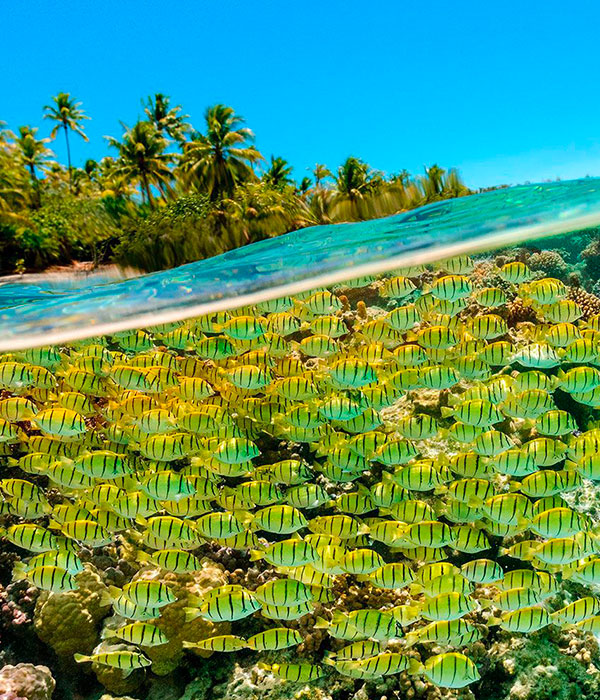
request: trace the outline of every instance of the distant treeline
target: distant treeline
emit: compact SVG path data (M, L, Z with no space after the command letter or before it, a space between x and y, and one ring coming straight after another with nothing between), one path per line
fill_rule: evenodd
M284 158L272 156L268 159L253 145L254 135L232 108L221 104L207 108L201 130L194 129L180 106L172 106L169 97L158 93L143 102L145 117L130 127L122 123L122 137L106 139L114 154L97 161L88 159L82 168L71 165L70 138L86 138L85 120L90 119L70 93L58 93L42 113L52 126L49 136L41 138L38 127L20 126L13 131L2 123L0 133L0 273L40 269L88 260L95 264L115 262L146 270L160 269L211 256L242 245L310 225L363 220L389 215L442 199L471 194L455 169L445 170L434 164L422 175L412 176L405 170L387 176L353 155L333 171L323 164L316 164L311 175L298 182L292 176L292 167ZM49 146L56 137L66 139L67 163L59 163Z

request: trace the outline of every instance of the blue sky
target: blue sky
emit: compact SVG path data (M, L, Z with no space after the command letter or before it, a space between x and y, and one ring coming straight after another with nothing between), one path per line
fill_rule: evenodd
M600 2L550 0L429 2L332 0L291 2L263 0L229 0L188 2L33 0L22 2L0 0L2 31L0 54L3 78L0 118L14 128L23 123L38 124L46 135L51 126L42 120L42 106L58 91L72 92L93 120L86 123L90 144L73 137L73 157L76 165L108 153L103 135L121 136L119 119L131 125L143 112L139 99L158 90L170 94L200 128L205 107L220 101L235 107L255 132L257 145L265 155L280 155L292 162L299 179L318 161L333 168L351 154L388 173L404 168L419 173L425 164L459 167L472 187L600 174L600 52L598 48ZM61 160L67 159L62 138L52 145Z

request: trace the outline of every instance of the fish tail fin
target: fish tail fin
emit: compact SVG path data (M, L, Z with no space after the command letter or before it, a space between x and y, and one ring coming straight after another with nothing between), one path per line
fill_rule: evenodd
M100 636L102 640L110 639L111 638L116 637L115 630L109 629L111 628L104 627L101 632Z
M198 608L192 607L184 607L183 609L185 616L185 621L186 623L191 621L197 619L200 615Z
M83 654L75 653L74 656L74 660L78 663L84 662L93 660L92 659L92 657Z
M110 585L107 589L102 592L100 602L100 607L105 607L111 605L114 600L122 595L122 590L118 588Z
M252 526L254 518L254 514L248 511L240 510L236 510L235 515L238 520L247 528L251 530L254 528Z
M139 550L136 554L136 561L137 561L141 563L146 563L150 561L151 560L151 556L146 552L142 550Z
M250 561L258 561L263 559L265 555L264 552L257 550L250 550L249 557L250 555Z
M194 606L198 607L202 605L205 601L202 596L195 595L191 594L189 594L186 599L191 606Z
M14 581L25 580L27 573L27 568L24 562L19 561L13 566L12 575L12 580Z
M419 635L417 631L408 632L404 638L404 647L409 648L415 645L419 640Z
M407 671L410 675L415 675L423 673L424 667L418 660L410 658L409 665Z
M323 618L319 616L317 616L314 626L315 629L326 629L331 625L328 621Z
M440 410L442 418L448 418L454 415L455 412L453 408L448 406L442 406Z
M449 394L447 398L449 407L453 407L459 405L461 401L460 396L457 396L453 394Z
M343 612L341 610L337 610L333 612L331 624L336 624L343 623L347 621L347 615Z
M484 502L482 499L475 496L470 496L467 501L467 505L471 508L476 509L480 508L483 504Z

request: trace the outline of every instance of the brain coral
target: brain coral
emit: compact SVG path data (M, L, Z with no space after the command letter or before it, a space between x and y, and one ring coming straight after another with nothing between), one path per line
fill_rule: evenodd
M560 279L564 279L570 268L560 253L556 250L544 250L532 254L527 263L532 270L543 272L547 277L555 277Z
M21 663L15 666L7 665L0 670L0 697L24 698L26 700L50 700L55 687L55 682L49 669L45 666L37 666L26 663Z
M98 628L100 620L110 612L110 604L106 604L108 590L99 575L89 566L78 576L79 590L59 594L44 592L39 596L34 613L34 627L40 639L53 648L59 656L71 656L75 653L90 653L98 641Z

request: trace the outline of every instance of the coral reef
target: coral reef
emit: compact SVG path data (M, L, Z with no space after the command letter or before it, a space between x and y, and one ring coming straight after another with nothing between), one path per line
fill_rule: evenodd
M5 586L0 585L0 664L17 662L23 658L18 651L21 646L31 650L37 645L37 640L32 627L34 609L39 593L38 589L25 581L18 581ZM31 658L28 654L27 659Z
M507 302L505 314L506 320L510 328L517 326L517 324L526 322L531 323L535 323L537 319L537 315L530 303L519 297Z
M91 669L95 674L98 681L104 688L119 696L136 691L141 687L147 677L144 669L138 669L127 675L124 674L120 669L97 663L93 663ZM98 652L122 651L126 650L131 651L135 648L122 644L109 644L104 642L94 649Z
M177 597L177 601L163 608L159 619L156 623L164 632L169 640L167 644L146 648L145 653L152 661L152 672L160 676L169 674L178 667L183 657L183 641L196 642L216 635L229 633L230 625L226 623L214 623L201 617L187 621L184 609L190 605L189 596L200 597L211 589L227 583L227 576L223 567L205 558L199 571L187 574L177 574L154 568L144 568L134 575L132 581L159 581L167 585ZM105 619L104 632L122 624L122 619L117 616ZM199 656L208 656L207 652L191 650Z
M90 653L99 640L99 624L103 617L110 613L110 604L105 603L109 591L99 574L89 567L78 576L79 589L62 593L42 592L37 600L34 617L34 626L39 638L51 647L58 656L71 657L76 653Z
M51 700L55 687L55 682L49 669L44 666L38 666L27 663L20 663L14 666L7 665L0 669L0 699L5 700L16 700L20 697L24 700Z
M582 317L585 321L592 316L600 313L600 298L594 293L588 292L580 286L570 286L568 290L568 298L576 302L580 307L582 311Z
M477 696L496 700L506 698L524 700L570 700L576 698L584 700L594 700L600 696L600 656L597 643L593 637L575 632L564 632L550 628L535 633L516 637L501 631L497 639L485 652L493 665L491 672L484 677Z
M584 249L581 253L581 257L584 262L584 270L588 278L595 280L600 279L600 238L594 238Z
M559 251L555 250L542 250L532 254L527 260L528 266L534 271L542 272L544 277L550 277L564 280L569 272L570 268Z
M6 587L0 587L0 630L5 629L14 629L31 623L34 609L39 592L37 588L25 581L10 584Z

